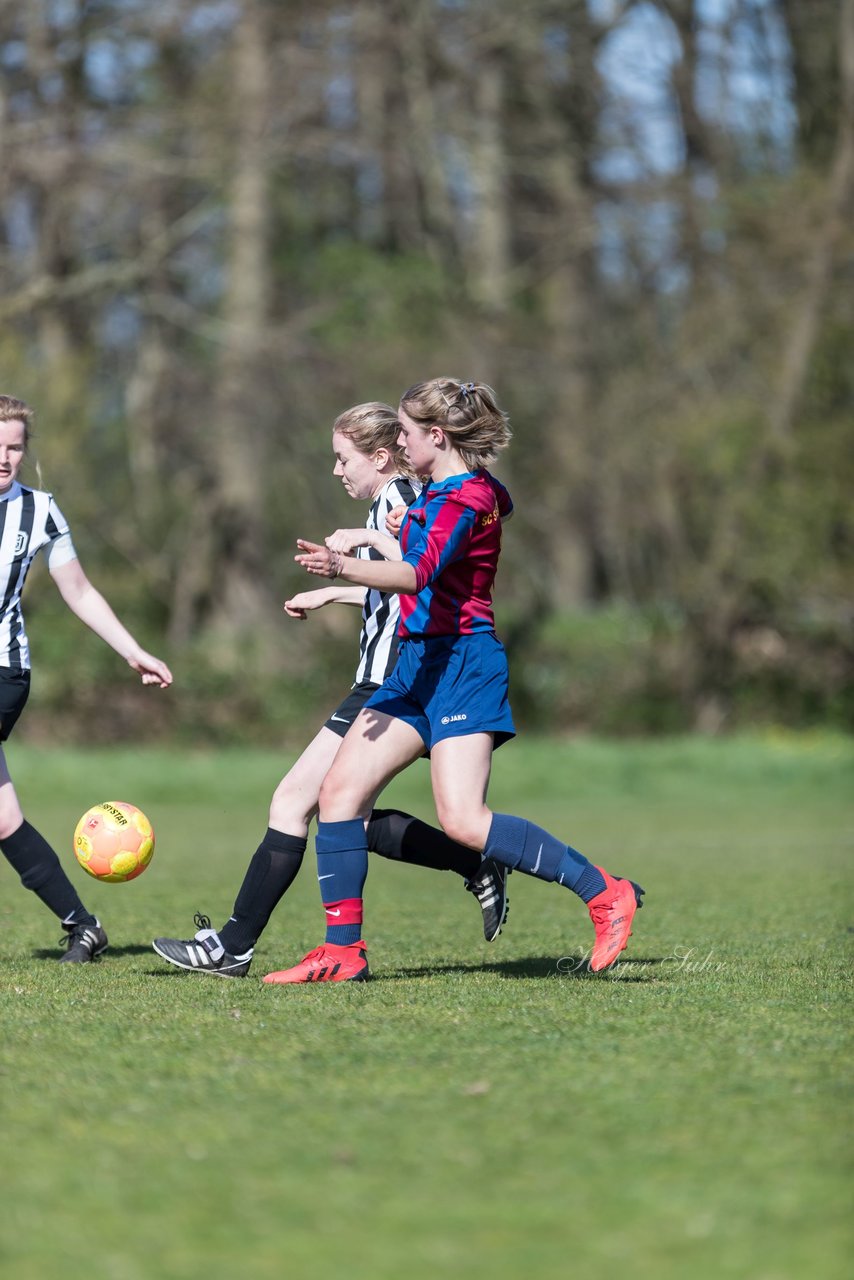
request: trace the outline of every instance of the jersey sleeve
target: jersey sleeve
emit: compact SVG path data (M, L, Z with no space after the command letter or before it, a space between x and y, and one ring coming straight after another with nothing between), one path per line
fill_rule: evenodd
M48 511L45 523L46 536L51 541L69 532L69 526L52 494L49 495Z
M403 560L416 570L416 594L436 578L448 565L464 556L475 527L476 513L474 509L462 503L452 493L431 499L428 507L408 514L409 523L407 547Z
M52 571L77 558L77 554L70 533L66 532L47 544L44 549L44 555L48 568Z
M387 518L393 510L402 506L410 508L420 493L421 487L418 482L404 477L397 477L387 483L381 494L376 510L375 519L376 523L372 524L369 517L368 527L376 528L380 533L387 534ZM372 550L371 559L385 558L381 554ZM403 517L404 521L408 517L406 512ZM398 532L398 542L400 537Z
M400 505L411 506L420 492L421 485L416 481L411 481L402 477L397 477L388 484L386 491L387 502L389 511Z
M486 472L495 494L499 516L504 519L510 516L514 509L513 503L508 490L491 472Z
M509 517L515 508L507 488L497 481L497 487L496 491L499 505L499 514L502 519Z
M49 501L48 513L45 523L45 535L47 540L44 546L44 554L48 567L51 571L77 558L76 550L73 543L68 524L51 494Z
M382 514L382 520L377 524L381 532L387 532L386 523L387 518L391 511L398 507L403 506L410 508L420 493L421 487L417 481L411 481L403 477L397 477L388 484L385 491L385 509ZM404 515L403 520L408 519L408 510Z

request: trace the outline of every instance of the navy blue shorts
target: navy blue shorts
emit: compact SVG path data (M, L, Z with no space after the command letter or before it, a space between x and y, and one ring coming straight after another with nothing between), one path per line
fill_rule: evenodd
M465 635L401 641L398 661L392 673L367 702L368 707L411 724L423 739L428 750L441 740L484 732L493 734L496 747L516 735L508 699L508 668L505 650L493 631Z
M0 742L7 740L25 707L30 691L30 671L13 672L0 668Z
M374 682L361 682L353 686L347 696L326 721L324 726L343 738L363 707L371 696L380 686Z

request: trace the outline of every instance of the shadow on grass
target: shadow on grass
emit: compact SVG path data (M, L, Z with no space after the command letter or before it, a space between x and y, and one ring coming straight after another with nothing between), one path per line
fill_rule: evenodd
M438 964L401 968L391 973L374 975L381 980L397 980L451 973L492 973L508 979L524 979L552 977L574 980L600 980L604 977L612 980L639 983L661 980L662 975L654 970L665 962L662 957L632 957L619 960L604 973L594 973L587 969L587 956L569 956L558 958L551 956L528 956L512 960L491 962Z
M115 945L111 943L102 956L96 958L96 964L100 959L127 955L144 955L150 953L152 947L139 944ZM58 951L62 950L61 944L60 947L34 949L31 954L34 959L58 959Z
M404 967L389 972L375 971L372 976L377 981L395 981L449 974L484 973L511 979L561 978L576 981L607 980L633 983L643 983L662 980L664 972L656 972L656 968L666 963L668 958L641 956L628 957L618 960L608 971L593 974L587 967L587 957L583 955L570 955L565 957L543 956L529 956L503 961L441 963ZM110 962L110 957L152 955L151 947L137 944L111 945L94 963ZM159 965L153 960L152 967L143 970L147 977L172 977L182 969L167 964ZM34 959L57 960L57 949L39 948L31 953ZM189 975L193 976L193 970L186 970Z
M200 976L204 978L213 977L217 979L220 984L227 983L238 985L244 984L251 985L254 977L260 977L264 971L259 969L257 976L254 971L250 974L237 977L214 973L209 970L185 968L163 961L160 967L154 967L146 968L140 971L141 975L148 978L172 978L185 976L195 982Z

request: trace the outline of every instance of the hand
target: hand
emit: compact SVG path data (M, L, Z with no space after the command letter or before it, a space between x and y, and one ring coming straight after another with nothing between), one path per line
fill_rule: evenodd
M397 539L398 538L403 519L408 508L405 504L400 504L392 509L388 514L386 521L386 529L389 535Z
M371 545L371 531L363 527L354 529L339 529L325 539L325 544L330 550L344 554L348 554L358 547Z
M296 563L301 565L310 573L333 579L338 575L342 566L343 557L341 553L332 551L326 547L303 539L297 539L297 545L300 549L300 553L294 557Z
M301 620L305 620L309 611L321 608L329 602L328 595L329 589L321 589L317 590L299 593L284 603L284 610L290 617Z
M139 650L126 659L133 670L140 674L144 685L157 685L162 688L168 687L174 680L171 672L165 663L144 651Z

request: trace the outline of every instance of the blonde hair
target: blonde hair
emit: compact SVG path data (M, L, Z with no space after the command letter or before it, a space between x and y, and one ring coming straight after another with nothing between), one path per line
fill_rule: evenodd
M30 437L30 423L34 416L34 411L24 402L11 396L0 395L0 422L22 421L25 429L25 448L28 444Z
M35 416L34 411L23 401L11 396L0 395L0 422L22 421L24 428L24 458L34 467L39 487L43 487L43 480L41 467L37 458L33 459L30 453L30 446L32 435L31 425Z
M397 413L391 406L381 402L368 402L350 408L339 415L333 425L333 432L346 436L359 452L369 456L379 449L384 448L388 451L397 471L404 475L413 476L402 449L398 442L401 426Z
M401 399L401 406L412 420L424 428L434 425L440 426L469 469L474 471L493 462L500 451L508 446L512 437L512 432L507 414L499 406L493 389L486 384L441 377L410 386Z

